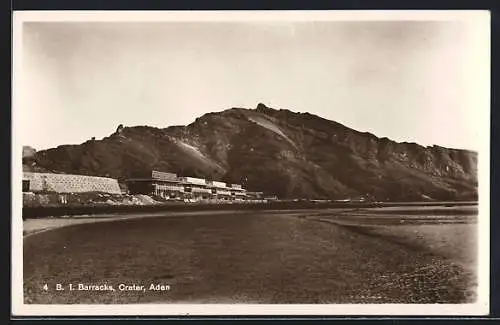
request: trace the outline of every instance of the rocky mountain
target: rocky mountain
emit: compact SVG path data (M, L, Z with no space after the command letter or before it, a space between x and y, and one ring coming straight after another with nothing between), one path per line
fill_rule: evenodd
M205 114L186 126L172 126L163 129L145 126L118 127L115 133L101 140L93 139L79 145L65 145L35 153L36 166L62 172L114 177L123 180L135 171L151 169L174 172L185 176L204 177L243 184L250 190L274 193L283 198L318 198L341 199L361 196L378 200L472 200L477 198L477 154L470 151L433 146L426 147L413 143L399 143L386 138L379 138L372 134L351 129L341 124L307 113L297 113L282 109L276 110L259 103L256 109L233 108L222 112Z

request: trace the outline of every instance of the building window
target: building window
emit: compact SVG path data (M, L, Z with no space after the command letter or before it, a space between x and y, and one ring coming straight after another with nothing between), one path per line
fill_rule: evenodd
M29 192L30 188L30 181L28 180L23 180L22 183L22 191L25 192Z

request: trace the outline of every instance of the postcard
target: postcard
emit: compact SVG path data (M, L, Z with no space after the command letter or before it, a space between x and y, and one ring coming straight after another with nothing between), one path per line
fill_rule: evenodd
M405 315L488 315L489 305L490 16L488 11L448 11L14 11L13 47L12 312L14 316L271 315Z

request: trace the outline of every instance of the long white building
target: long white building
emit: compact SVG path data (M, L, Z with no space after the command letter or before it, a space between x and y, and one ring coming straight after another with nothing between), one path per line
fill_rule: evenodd
M156 171L144 173L139 177L135 176L131 178L127 179L127 185L131 194L149 194L158 195L163 197L180 198L211 199L243 199L246 195L246 190L239 184L228 184L223 182L194 177L182 176L178 176L175 174Z

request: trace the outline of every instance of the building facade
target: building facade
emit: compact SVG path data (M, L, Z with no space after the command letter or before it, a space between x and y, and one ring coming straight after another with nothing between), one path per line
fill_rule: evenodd
M212 199L212 194L211 190L206 183L205 179L190 177L179 177L180 181L184 187L184 190L186 198L195 199Z
M210 188L211 189L212 197L215 199L223 200L227 200L231 199L231 193L230 188L227 187L226 183L217 181L207 180L207 184Z
M264 193L262 192L247 192L246 195L248 199L253 200L260 200L264 199Z
M140 173L133 173L131 178L127 179L126 182L129 194L139 194L154 195L166 198L180 198L184 197L184 186L178 178L176 174L156 171L150 171L152 172Z
M132 177L126 180L128 189L130 194L143 194L160 196L166 198L195 199L196 200L243 200L246 196L246 191L240 184L227 184L223 182L208 180L201 178L178 176L176 174L156 171L152 171L139 174L136 173L132 174Z
M227 184L227 186L229 189L231 197L234 200L244 200L246 197L246 190L242 188L243 187L239 184Z

